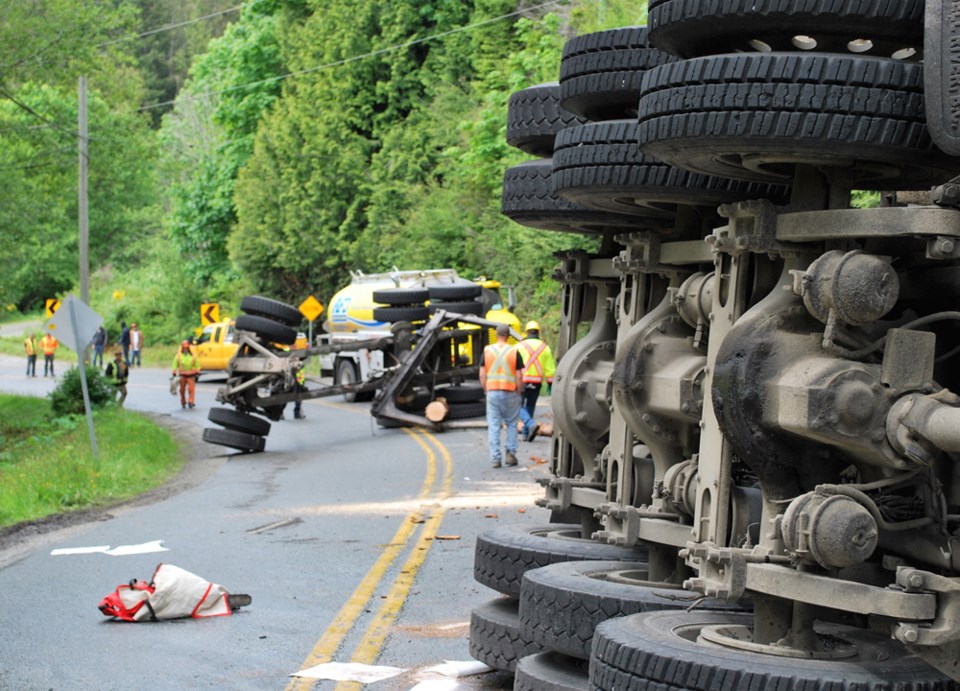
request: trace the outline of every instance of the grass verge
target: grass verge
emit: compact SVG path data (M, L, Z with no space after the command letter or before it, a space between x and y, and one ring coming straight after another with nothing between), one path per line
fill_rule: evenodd
M48 399L0 395L0 527L84 508L106 505L134 497L165 482L178 472L183 462L182 454L169 432L142 415L113 406L94 412L94 423L100 459L94 459L85 418L81 416L55 417Z

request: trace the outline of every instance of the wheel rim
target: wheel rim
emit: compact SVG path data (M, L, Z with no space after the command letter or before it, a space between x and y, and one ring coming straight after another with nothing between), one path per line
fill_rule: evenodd
M674 629L674 634L692 641L767 655L800 659L833 660L851 659L859 656L859 650L855 645L841 638L824 634L814 634L819 649L807 650L779 644L761 644L753 641L753 630L751 626L727 624L708 626L687 626Z

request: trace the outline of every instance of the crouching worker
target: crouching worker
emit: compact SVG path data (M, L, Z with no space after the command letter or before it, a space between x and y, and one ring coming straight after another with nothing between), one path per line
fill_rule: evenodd
M183 340L173 362L173 375L179 375L179 391L182 408L195 408L195 403L196 380L200 372L199 360L196 355L191 349L189 341Z
M114 352L114 361L106 365L105 372L106 376L110 379L116 390L115 396L118 403L122 407L127 395L127 384L129 372L129 366L124 362L122 351L118 350Z

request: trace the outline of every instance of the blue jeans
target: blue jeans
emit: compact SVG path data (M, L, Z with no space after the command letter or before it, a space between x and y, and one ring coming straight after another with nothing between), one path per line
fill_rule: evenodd
M486 396L486 411L488 430L488 448L491 462L499 462L501 458L500 440L501 436L501 428L505 423L506 429L505 451L516 454L518 449L518 436L517 423L520 413L520 397L516 391L487 391Z
M138 348L137 350L131 350L130 365L136 364L137 366L141 366L141 352Z
M103 367L103 356L105 345L103 344L96 344L94 347L94 354L92 364L95 367Z
M523 423L521 434L525 439L531 427L534 423L535 409L540 394L541 384L528 383L523 385L521 397L521 406L519 416Z

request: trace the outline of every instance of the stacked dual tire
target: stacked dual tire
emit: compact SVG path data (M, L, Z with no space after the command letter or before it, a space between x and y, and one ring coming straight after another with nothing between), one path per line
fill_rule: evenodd
M480 535L475 546L474 577L477 582L497 592L499 596L473 609L471 616L469 649L472 656L498 670L514 673L522 660L545 651L543 646L522 630L520 617L522 588L527 575L539 568L564 562L602 559L612 561L636 561L644 558L645 553L607 545L581 538L579 525L549 524L524 527L511 526L493 529Z
M283 302L260 296L246 296L241 300L240 308L243 313L235 321L236 330L253 333L262 344L269 347L287 347L294 344L297 338L297 328L304 318L298 309ZM244 453L261 452L265 449L265 439L271 428L271 423L259 416L247 412L225 408L211 408L207 419L220 427L203 429L202 439L209 443L235 449Z

